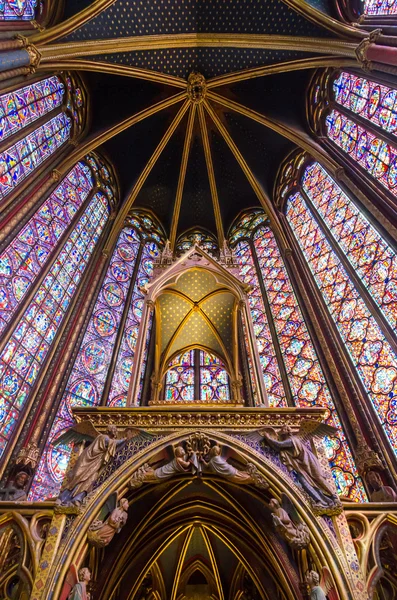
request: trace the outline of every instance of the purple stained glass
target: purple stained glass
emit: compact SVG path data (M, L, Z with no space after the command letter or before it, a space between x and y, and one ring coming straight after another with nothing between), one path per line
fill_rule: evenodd
M377 323L353 284L348 274L323 233L301 194L297 193L289 197L287 204L287 218L312 272L316 283L349 353L382 425L384 431L397 455L397 357L384 336Z
M62 145L69 139L71 128L71 120L66 114L61 113L35 130L6 150L0 153L0 202L17 186Z
M142 314L144 299L144 294L140 289L148 283L153 271L153 267L154 261L158 254L158 245L152 242L147 242L144 246L140 263L122 338L116 361L116 365L109 393L107 403L111 405L117 399L118 405L126 405L128 390L134 361L135 349L138 336L139 326L142 318Z
M397 0L364 0L364 6L363 13L370 16L395 15L397 14Z
M19 305L44 267L51 258L60 241L62 235L64 234L93 187L93 181L90 169L80 161L63 180L50 196L37 210L28 222L0 256L0 333L4 331Z
M35 15L38 4L38 0L3 0L0 4L0 21L16 21L20 20L27 21L35 20Z
M213 402L226 402L230 401L230 391L229 378L226 370L221 360L208 352L200 351L200 400L210 403Z
M397 149L376 136L335 109L330 114L326 119L327 134L329 138L345 152L367 172L392 194L397 197Z
M3 452L13 431L19 416L30 396L33 387L40 374L46 358L69 306L108 217L108 205L104 194L97 192L65 242L61 251L37 290L26 310L14 329L0 356L0 418L1 422L0 443L0 453Z
M304 407L321 406L327 409L326 422L338 430L335 438L327 439L325 444L327 455L339 493L357 501L366 501L366 494L359 476L327 384L286 269L272 230L268 227L263 226L255 234L253 239L262 278L270 307L294 401L297 406Z
M386 131L391 133L395 136L397 132L397 90L367 79L343 71L333 82L333 89L336 102Z
M397 259L396 254L356 206L318 163L313 163L305 169L302 180L303 188L324 221L335 240L390 324L394 329L397 325Z
M183 354L176 357L170 362L168 370L165 377L165 399L171 403L174 402L186 402L194 400L194 350L190 350Z
M237 244L234 251L236 257L239 263L241 280L253 287L248 297L251 313L254 331L267 394L270 407L284 407L287 405L282 381L277 359L269 326L254 262L249 242L243 241Z
M65 91L64 86L60 78L56 76L55 76L36 82L12 92L7 93L0 96L0 142L56 108L62 105Z

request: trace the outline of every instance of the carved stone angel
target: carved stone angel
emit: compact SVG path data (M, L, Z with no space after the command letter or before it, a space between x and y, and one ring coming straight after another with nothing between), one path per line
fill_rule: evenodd
M315 508L333 508L341 506L339 499L324 472L318 459L309 446L314 437L323 437L327 435L335 435L336 429L327 425L311 420L303 420L297 434L293 434L290 426L284 426L281 430L277 440L277 435L273 428L265 428L257 432L257 436L264 440L270 447L279 452L282 461L290 472L294 471L302 487L312 499Z
M111 495L102 508L96 520L90 525L87 537L90 544L96 547L105 547L110 543L116 533L119 533L126 523L128 518L128 510L129 504L127 498L121 498L117 507L117 493Z
M169 462L162 466L154 469L147 463L144 465L133 474L129 484L130 488L135 489L141 486L145 483L160 483L174 476L182 474L195 473L196 469L194 463L187 455L183 447L181 446L174 447L174 458Z
M282 505L281 507L279 501L274 498L271 499L269 503L269 507L272 513L273 524L277 532L293 549L300 550L308 546L310 540L310 536L308 528L306 524L301 522L297 513L293 505L285 494L282 494Z
M133 437L140 434L140 430L126 430L125 438L117 439L117 428L113 425L109 425L106 434L101 434L93 425L90 421L84 421L69 429L58 438L55 443L62 443L91 441L91 444L85 448L70 471L66 476L66 481L63 490L59 496L57 503L64 506L79 505L90 490L91 490L101 471L104 467L115 455L117 448Z
M77 570L74 564L72 564L66 576L65 581L59 599L62 600L90 600L91 596L87 589L88 584L91 580L91 571L86 567Z
M227 462L227 460L222 455L221 447L216 443L209 451L209 459L207 462L203 457L201 460L205 465L205 469L230 481L233 483L247 485L251 484L266 490L269 486L269 485L261 474L257 470L255 466L251 464L247 465L247 471L241 471Z
M335 588L331 574L327 567L323 567L322 569L321 582L319 574L315 571L310 571L306 577L306 582L310 588L310 600L333 600L338 600L339 596Z

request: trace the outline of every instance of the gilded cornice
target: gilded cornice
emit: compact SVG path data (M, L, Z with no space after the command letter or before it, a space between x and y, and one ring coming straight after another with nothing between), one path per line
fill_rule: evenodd
M73 409L74 417L78 423L89 419L100 432L110 424L114 424L120 427L139 427L151 432L167 429L181 429L203 427L217 430L234 429L238 431L261 428L266 426L281 427L287 424L293 429L298 429L302 420L309 418L322 421L326 411L322 408L310 408L306 409L290 407L281 409L251 407L241 408L229 407L201 408L179 407L174 410L171 406L163 408L153 407L143 408L128 408L122 409L116 408L100 407L89 409Z

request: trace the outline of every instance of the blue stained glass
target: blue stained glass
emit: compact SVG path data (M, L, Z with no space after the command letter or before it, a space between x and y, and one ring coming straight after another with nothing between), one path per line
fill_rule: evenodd
M38 4L38 0L3 0L0 4L0 21L19 21L17 20L29 21L34 20L36 15L36 11Z
M0 436L0 454L4 451L19 415L29 397L53 341L70 304L82 275L108 218L108 204L102 193L98 192L92 199L85 211L69 235L58 257L43 280L0 355L0 404L4 414Z

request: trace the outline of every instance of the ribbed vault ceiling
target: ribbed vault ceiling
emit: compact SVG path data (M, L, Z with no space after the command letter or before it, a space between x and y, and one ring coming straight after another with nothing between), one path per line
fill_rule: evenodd
M205 80L199 93L199 102L190 95L145 119L108 140L101 147L113 162L119 177L124 207L120 219L134 206L151 209L163 224L172 242L187 229L197 226L211 231L221 241L240 210L269 202L280 163L295 146L293 133L308 133L305 112L306 91L315 66L332 64L333 58L329 48L314 52L309 45L315 40L337 39L328 21L324 27L323 14L334 16L332 0L311 0L306 9L293 0L116 0L100 14L52 43L64 57L57 65L83 70L91 100L91 136L95 136L124 119L178 93L187 91L187 79L192 72L199 72ZM72 17L93 2L66 0L65 18ZM268 47L259 47L253 36L267 36ZM49 49L47 55L57 52Z

